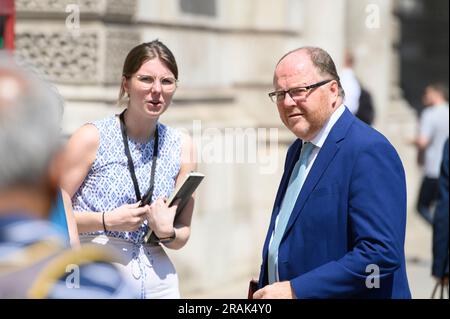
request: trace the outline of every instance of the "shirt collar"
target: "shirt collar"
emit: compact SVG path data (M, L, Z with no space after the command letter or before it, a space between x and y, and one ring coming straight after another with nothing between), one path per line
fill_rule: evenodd
M342 103L330 117L327 122L322 128L319 132L310 142L316 147L321 148L323 145L331 130L335 124L344 112L346 107Z

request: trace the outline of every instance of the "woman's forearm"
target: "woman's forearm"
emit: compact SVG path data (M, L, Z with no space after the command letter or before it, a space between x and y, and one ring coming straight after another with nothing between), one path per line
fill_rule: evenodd
M167 247L167 248L176 250L180 249L185 246L190 236L190 226L178 225L174 227L174 229L176 233L176 238L171 242L163 245Z
M82 233L90 232L103 231L104 230L102 217L103 213L93 212L76 212L75 217L77 224L79 232ZM105 222L106 224L106 219Z
M79 233L92 232L96 231L103 230L102 214L95 212L79 212L75 213L73 212L71 199L69 195L66 191L62 190L62 194L64 205L66 211L66 215L69 216L68 221L70 239L73 247L72 241L74 237L75 241L75 245L79 244ZM72 236L72 232L76 232L76 236ZM69 226L69 217L72 221Z

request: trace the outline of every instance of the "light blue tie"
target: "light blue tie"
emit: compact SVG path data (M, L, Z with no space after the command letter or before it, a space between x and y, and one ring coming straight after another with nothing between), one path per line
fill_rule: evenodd
M308 142L303 145L299 159L295 165L291 175L287 189L284 196L278 217L278 220L274 231L272 240L269 246L268 257L268 275L269 285L277 281L277 274L278 252L279 246L298 196L306 178L306 170L309 157L314 147L312 143Z

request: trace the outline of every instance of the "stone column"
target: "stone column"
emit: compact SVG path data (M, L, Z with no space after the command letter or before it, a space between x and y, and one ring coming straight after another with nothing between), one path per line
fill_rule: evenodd
M343 54L346 40L345 23L347 14L346 11L346 0L323 0L319 1L311 0L304 0L304 22L305 37L303 45L323 47L331 55L337 66L339 68L343 59Z
M376 120L375 125L381 123L385 117L385 112L390 104L390 96L391 90L393 39L395 34L393 29L392 10L392 3L388 0L347 0L347 9L348 17L346 29L347 37L346 47L353 53L355 60L355 70L362 83L371 93L373 97L376 109Z

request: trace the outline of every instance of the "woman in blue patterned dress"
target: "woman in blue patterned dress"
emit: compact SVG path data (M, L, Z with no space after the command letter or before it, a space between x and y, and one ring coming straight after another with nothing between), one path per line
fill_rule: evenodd
M124 259L121 268L143 298L179 298L178 278L174 267L163 248L179 249L185 245L189 237L194 201L192 197L174 223L176 206L168 207L165 200L187 173L196 169L195 153L191 138L159 122L159 118L169 107L177 86L178 72L176 61L170 50L158 40L136 46L125 59L119 101L126 100L126 108L122 114L84 125L74 133L67 145L67 158L62 183L63 193L66 209L74 209L81 242L93 242L102 245L111 245L119 249ZM144 238L150 228L160 238L159 243L146 244ZM139 207L140 200L150 189L153 184L152 204Z

